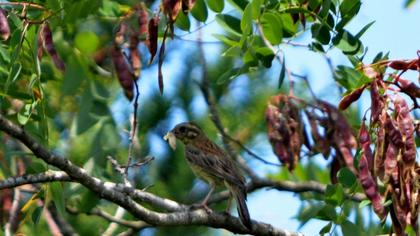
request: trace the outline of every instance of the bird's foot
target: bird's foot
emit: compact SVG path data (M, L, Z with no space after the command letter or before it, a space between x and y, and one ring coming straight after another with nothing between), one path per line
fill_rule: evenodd
M191 211L192 210L201 208L205 208L204 209L207 213L211 213L213 211L205 204L202 203L198 204L194 204L190 206Z

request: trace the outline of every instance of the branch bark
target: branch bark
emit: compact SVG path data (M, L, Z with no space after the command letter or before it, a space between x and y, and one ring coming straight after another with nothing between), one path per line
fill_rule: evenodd
M158 226L203 225L216 228L224 228L234 233L238 233L260 235L300 235L299 233L291 232L281 229L276 229L271 225L254 221L252 230L246 229L240 222L238 218L224 214L220 214L213 212L207 212L201 209L190 211L183 210L176 212L163 213L150 210L146 208L134 201L135 194L131 195L124 191L117 191L118 188L127 189L123 184L115 184L102 181L89 175L84 169L77 166L67 159L51 152L45 148L37 141L29 135L21 128L10 121L0 114L0 129L21 142L31 150L36 157L51 165L56 167L65 172L72 180L81 184L102 198L114 203L124 208L134 216L153 226ZM138 194L143 197L148 195ZM166 204L166 200L161 203Z

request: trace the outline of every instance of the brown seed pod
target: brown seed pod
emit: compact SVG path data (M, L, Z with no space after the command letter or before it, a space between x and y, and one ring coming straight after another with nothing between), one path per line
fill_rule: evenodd
M52 32L50 28L48 23L44 23L40 28L40 30L39 34L41 34L42 39L37 42L41 41L43 45L43 47L51 57L56 67L62 71L65 71L65 65L63 61L60 57L55 49L54 43L53 41ZM38 57L40 55L39 51L38 53Z
M385 98L379 94L379 87L381 83L376 79L374 79L371 84L371 111L372 109L371 114L372 112L371 119L372 123L374 123L378 122L380 114L384 110L385 104Z
M417 63L417 59L413 59L415 60L403 61L405 60L394 60L387 65L393 69L398 70L417 70L418 68Z
M7 40L10 36L10 28L7 19L5 10L4 10L0 8L0 38L3 40Z
M296 166L298 162L302 145L303 145L303 132L301 119L299 109L287 96L281 95L271 97L266 113L266 117L268 128L268 136L274 152L282 163L287 166L289 170L293 170Z
M130 60L133 72L135 76L136 81L137 80L139 75L140 75L141 63L140 55L139 51L137 47L139 43L139 41L136 33L132 32L132 33L130 36L130 43L129 47L130 55Z
M351 104L359 99L365 88L365 86L359 87L361 88L356 89L342 98L339 104L339 108L340 110L344 110L348 108Z
M182 0L182 9L184 13L186 13L190 11L193 7L195 4L196 0Z
M144 3L142 2L141 2L137 11L137 18L139 26L139 36L141 41L143 41L147 39L148 35L148 12Z
M153 60L156 54L158 45L158 25L160 20L158 15L155 15L154 17L149 20L148 27L148 35L147 44L151 57L149 63L149 64L152 63Z
M124 23L120 23L117 28L114 39L114 43L118 45L120 45L124 43L125 39L125 35L127 31L128 28L126 24Z
M405 100L400 96L396 96L394 103L395 110L397 114L396 118L396 122L402 135L402 139L405 146L402 158L406 164L410 167L414 165L416 157L416 146L414 138L414 122L410 114L410 109L407 104Z
M367 159L363 151L360 159L359 162L359 173L358 177L363 188L365 193L369 200L371 200L373 208L376 214L382 219L386 218L386 211L383 205L382 204L382 197L379 193L377 184L376 183L370 173Z
M163 5L163 10L164 14L168 16L170 22L174 23L176 19L178 14L182 7L182 0L163 0L162 7Z
M413 98L420 98L420 88L414 83L408 80L407 80L400 77L398 79L399 86L401 90L401 92L405 93L409 96Z
M134 80L134 76L131 72L129 67L122 52L118 46L114 45L111 49L111 56L115 69L117 76L122 87L124 91L125 96L131 101L133 98Z
M370 172L373 173L373 164L374 158L373 153L370 147L371 143L369 134L366 128L365 121L363 120L361 127L359 131L359 141L361 145L363 153L364 153L368 163L368 167Z

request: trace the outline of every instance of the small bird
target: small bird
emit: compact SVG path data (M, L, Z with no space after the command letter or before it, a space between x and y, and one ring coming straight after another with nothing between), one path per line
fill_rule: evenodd
M210 186L210 191L201 203L201 206L208 210L207 203L216 186L221 186L225 185L230 192L231 197L228 202L227 210L230 208L231 198L235 198L237 203L237 210L242 223L247 229L252 229L252 225L248 209L246 203L247 193L246 191L245 180L236 165L223 150L209 139L198 125L192 122L185 122L177 125L163 138L168 141L172 148L175 148L175 138L181 141L185 146L185 157L192 170L196 176L206 181Z

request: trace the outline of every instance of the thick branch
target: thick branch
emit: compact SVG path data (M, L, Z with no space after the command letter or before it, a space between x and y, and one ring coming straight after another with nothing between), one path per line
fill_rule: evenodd
M151 225L171 226L188 225L204 225L216 228L223 228L235 233L242 233L262 235L299 235L298 233L290 232L281 229L277 229L268 224L253 221L253 226L252 230L247 230L240 222L238 218L226 215L227 214L208 213L204 210L185 211L169 213L161 213L149 210L135 202L130 196L120 191L115 191L115 184L108 184L96 178L90 177L85 170L75 165L66 158L51 153L19 127L0 115L0 129L25 144L36 156L47 163L60 169L66 172L71 179L83 185L95 193L102 198L110 201L124 208L134 216L142 220Z

